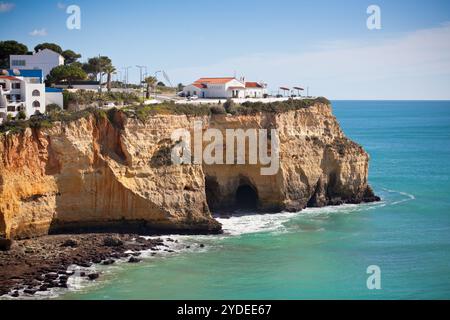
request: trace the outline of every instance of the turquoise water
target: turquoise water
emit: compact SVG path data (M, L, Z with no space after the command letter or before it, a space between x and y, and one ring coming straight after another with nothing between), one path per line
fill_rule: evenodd
M228 234L223 236L177 237L179 248L191 243L192 249L173 255L151 258L138 265L121 264L104 270L103 280L87 286L80 284L77 290L59 297L65 299L312 299L446 299L450 298L450 102L379 102L335 101L334 112L347 135L365 147L372 157L370 173L371 184L383 199L382 203L365 205L315 209L308 209L302 213L240 217L222 221ZM366 268L374 264L381 268L381 290L369 291L366 285ZM207 245L204 249L197 248L200 243Z

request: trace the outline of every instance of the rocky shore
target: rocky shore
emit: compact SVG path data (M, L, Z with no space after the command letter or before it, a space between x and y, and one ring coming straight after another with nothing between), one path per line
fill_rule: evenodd
M125 235L115 234L88 234L86 235L63 235L45 236L40 238L13 242L9 251L0 251L0 297L7 295L14 297L18 297L22 295L31 297L38 292L45 292L53 288L68 288L68 278L73 275L73 271L67 271L70 266L75 265L86 268L96 264L110 265L115 263L119 258L130 263L139 263L142 250L156 250L157 246L166 247L162 239L147 239L129 234ZM100 277L100 273L92 272L83 272L78 275L92 281Z

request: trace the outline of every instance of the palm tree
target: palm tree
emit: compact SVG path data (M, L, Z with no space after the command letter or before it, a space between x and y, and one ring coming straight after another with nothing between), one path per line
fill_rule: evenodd
M146 94L146 98L149 99L150 97L150 88L155 87L158 81L156 77L150 76L144 79L145 84L146 82L147 87Z
M111 90L111 88L112 74L116 72L116 68L111 64L109 64L105 66L103 70L107 75L107 89L109 93Z

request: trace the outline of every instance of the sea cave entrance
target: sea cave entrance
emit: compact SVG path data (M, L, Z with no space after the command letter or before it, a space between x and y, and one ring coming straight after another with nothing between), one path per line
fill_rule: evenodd
M259 200L258 195L256 189L252 186L248 184L243 184L238 187L238 188L236 192L236 196L235 201L237 209L251 210L255 210L258 208L258 204Z
M209 207L211 211L217 210L220 206L220 188L216 177L212 177L208 176L205 179L205 190L207 202Z

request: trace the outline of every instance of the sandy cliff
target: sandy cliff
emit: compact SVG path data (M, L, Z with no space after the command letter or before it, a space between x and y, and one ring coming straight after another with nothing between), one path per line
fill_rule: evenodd
M210 117L195 117L183 115L154 115L144 122L127 116L121 112L115 112L114 118L91 116L67 123L57 123L48 129L28 129L23 133L0 136L0 238L26 238L58 232L91 230L170 231L205 233L220 232L220 225L212 217L210 211L239 207L238 192L254 198L257 208L265 211L300 210L308 206L320 206L376 200L368 184L368 156L362 148L345 137L332 113L330 105L318 103L308 108L281 113L260 113L256 115L241 116L214 115ZM170 151L173 144L170 138L173 131L180 128L193 128L193 122L203 120L204 127L222 130L233 128L278 129L280 144L280 170L274 176L260 176L260 165L173 165L170 160Z

